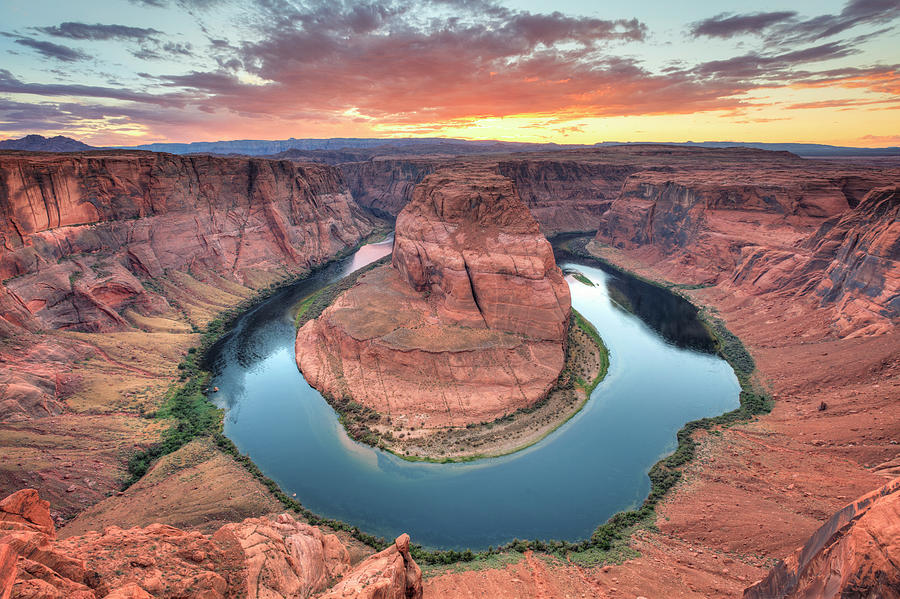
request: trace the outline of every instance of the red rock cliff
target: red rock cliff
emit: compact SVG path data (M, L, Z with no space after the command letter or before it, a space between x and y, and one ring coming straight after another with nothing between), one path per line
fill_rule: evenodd
M3 313L8 323L28 313L43 326L56 329L107 330L125 327L120 311L131 304L150 312L163 301L141 284L141 279L160 276L169 270L204 270L253 287L271 274L306 269L357 243L373 226L351 200L336 169L322 165L296 165L286 161L144 153L101 153L81 155L0 155L0 278L6 280L2 300L16 309Z
M570 306L568 287L553 259L552 251L509 180L489 171L468 169L432 173L416 189L413 200L398 217L392 267L381 267L363 276L355 286L340 296L319 318L306 324L298 333L296 348L298 364L309 383L331 396L352 398L407 426L438 427L490 420L534 403L550 390L562 369Z
M900 479L896 479L887 485L855 501L836 513L800 548L785 560L779 561L766 578L744 591L744 599L836 599L850 597L876 597L884 599L900 598Z
M884 187L871 191L857 207L827 221L812 235L796 249L774 249L763 246L752 246L744 249L741 263L732 278L732 284L752 291L792 298L808 298L832 310L838 331L842 335L888 332L900 316L900 187Z

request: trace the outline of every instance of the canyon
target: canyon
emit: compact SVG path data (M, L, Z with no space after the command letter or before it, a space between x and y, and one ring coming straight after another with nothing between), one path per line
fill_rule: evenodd
M569 292L551 248L508 179L490 171L471 169L442 170L426 177L415 189L413 199L397 217L392 263L365 274L318 317L297 331L296 360L307 381L326 395L360 403L389 418L389 423L404 436L417 434L422 429L465 426L494 420L543 400L556 383L564 364L571 305Z
M782 581L769 571L774 559L786 560L780 570L799 580L833 568L841 573L839 587L852 580L861 541L850 532L816 553L812 568L802 571L790 555L836 514L855 498L865 496L899 474L900 335L897 325L899 167L802 159L790 154L755 150L625 146L599 149L456 157L377 157L335 166L259 159L105 151L67 155L0 153L0 273L0 359L0 448L0 496L35 487L53 509L37 516L36 555L64 552L89 562L98 543L156 543L161 535L185 535L214 555L217 530L256 518L268 519L251 525L278 531L304 524L277 521L282 507L268 488L213 443L199 439L160 459L141 480L121 492L129 454L158 442L167 422L154 418L184 356L200 341L198 331L223 311L349 250L383 225L379 217L397 217L399 246L403 228L429 222L425 213L402 223L420 183L446 168L486 171L510 181L544 233L591 231L586 252L680 293L726 324L746 344L756 363L756 378L774 398L773 412L717 431L695 433L699 451L658 511L657 530L636 531L627 558L601 566L525 552L488 568L427 571L422 583L426 597L616 596L737 597L758 580ZM362 578L400 580L408 569L402 538L391 556L377 555L377 575L342 575L351 596ZM423 240L411 235L400 255L407 274L388 266L397 288L432 282L412 258ZM894 492L853 522L880 529L895 509ZM172 557L187 579L232 584L228 575ZM374 552L336 532L356 564ZM10 579L11 545L0 541L0 584ZM109 593L124 578L94 566ZM252 561L247 549L233 558L236 572ZM30 571L48 573L39 559ZM47 533L54 522L62 542Z

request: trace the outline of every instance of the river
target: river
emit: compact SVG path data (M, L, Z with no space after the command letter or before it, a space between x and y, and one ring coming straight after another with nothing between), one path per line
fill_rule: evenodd
M349 439L323 396L307 384L295 365L293 316L299 301L321 287L391 252L391 238L381 243L369 245L266 300L239 318L232 332L213 348L209 356L218 405L226 409L225 434L287 493L318 514L346 521L369 533L390 538L407 531L415 542L437 549L482 549L520 538L580 540L589 536L596 526L618 511L639 506L649 491L648 468L676 446L676 433L687 421L728 411L739 406L739 383L728 363L710 351L711 345L691 306L682 299L626 275L564 261L561 268L576 268L596 284L590 287L567 275L573 305L597 328L610 351L610 370L579 414L536 445L512 455L461 464L412 463Z

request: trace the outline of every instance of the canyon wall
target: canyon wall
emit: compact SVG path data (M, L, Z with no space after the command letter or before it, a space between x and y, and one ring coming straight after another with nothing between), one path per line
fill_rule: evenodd
M488 421L536 402L547 394L556 381L563 365L570 306L568 287L554 261L551 248L508 179L489 170L468 168L443 171L427 176L397 219L392 264L367 273L317 318L299 329L296 346L298 364L308 382L331 397L353 399L389 417L393 423L417 429Z
M166 424L145 417L159 409L189 347L199 342L198 332L217 315L270 286L286 281L352 248L380 224L355 204L335 167L256 159L100 151L80 154L0 153L0 424L0 437L5 459L0 460L0 491L39 485L62 513L71 516L122 486L128 454L157 441ZM70 451L77 459L60 459Z
M564 232L604 230L605 242L620 248L648 244L650 238L664 243L658 248L664 252L688 243L694 238L682 231L677 242L682 245L664 247L681 219L689 218L694 235L709 230L709 236L734 238L724 245L725 257L719 258L708 247L696 263L709 263L706 276L725 265L735 266L743 240L741 229L755 230L748 237L770 228L769 236L789 236L799 226L806 235L824 219L857 205L872 188L893 183L892 178L900 169L881 169L859 164L807 160L785 152L771 152L745 148L712 149L649 145L478 156L378 157L339 165L357 203L395 217L411 199L414 187L423 177L443 166L475 166L492 169L514 181L522 199L547 235ZM685 212L665 223L667 207Z
M360 205L376 212L396 217L407 203L411 200L413 191L425 176L433 172L447 159L387 158L377 158L368 161L343 163L339 167L353 197Z
M573 160L561 159L513 160L501 160L497 166L499 172L513 180L522 199L529 208L546 235L564 232L596 231L604 214L618 195L627 177L636 169L635 165L599 163L583 160Z
M629 164L596 164L586 161L546 158L533 160L486 156L474 158L423 157L419 158L377 158L368 161L339 164L356 202L379 213L395 216L410 202L415 187L427 175L440 168L474 166L494 169L514 182L521 198L547 235L562 232L597 230L601 216L618 193L626 176L635 169Z
M833 310L838 333L842 335L888 332L900 316L900 186L874 189L854 208L830 219L797 248L788 250L757 246L744 247L741 261L731 280L733 285L755 293L765 293L787 298L809 298L823 307Z
M351 247L372 230L374 225L351 200L336 169L319 165L297 165L290 162L205 156L187 157L143 152L54 156L0 155L0 242L0 278L4 279L3 301L17 308L4 313L6 322L21 321L27 312L42 328L108 331L128 327L121 312L130 307L144 314L165 309L165 299L142 283L173 270L196 273L202 281L218 277L249 287L260 287L288 274L306 270Z

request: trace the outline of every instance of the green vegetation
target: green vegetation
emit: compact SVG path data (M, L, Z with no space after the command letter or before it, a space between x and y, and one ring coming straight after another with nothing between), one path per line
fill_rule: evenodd
M582 273L576 271L572 273L573 278L585 285L592 287L597 286L591 280Z
M576 310L573 307L572 314L575 325L585 332L594 342L600 351L600 357L601 363L597 374L593 380L588 384L580 381L582 387L588 396L605 377L609 368L609 352L602 340L599 333L593 325Z
M524 556L520 553L496 553L492 548L487 551L479 554L473 554L472 560L454 562L450 564L422 564L423 577L428 578L447 573L458 573L466 571L478 571L503 568L509 565L513 565L522 560Z

